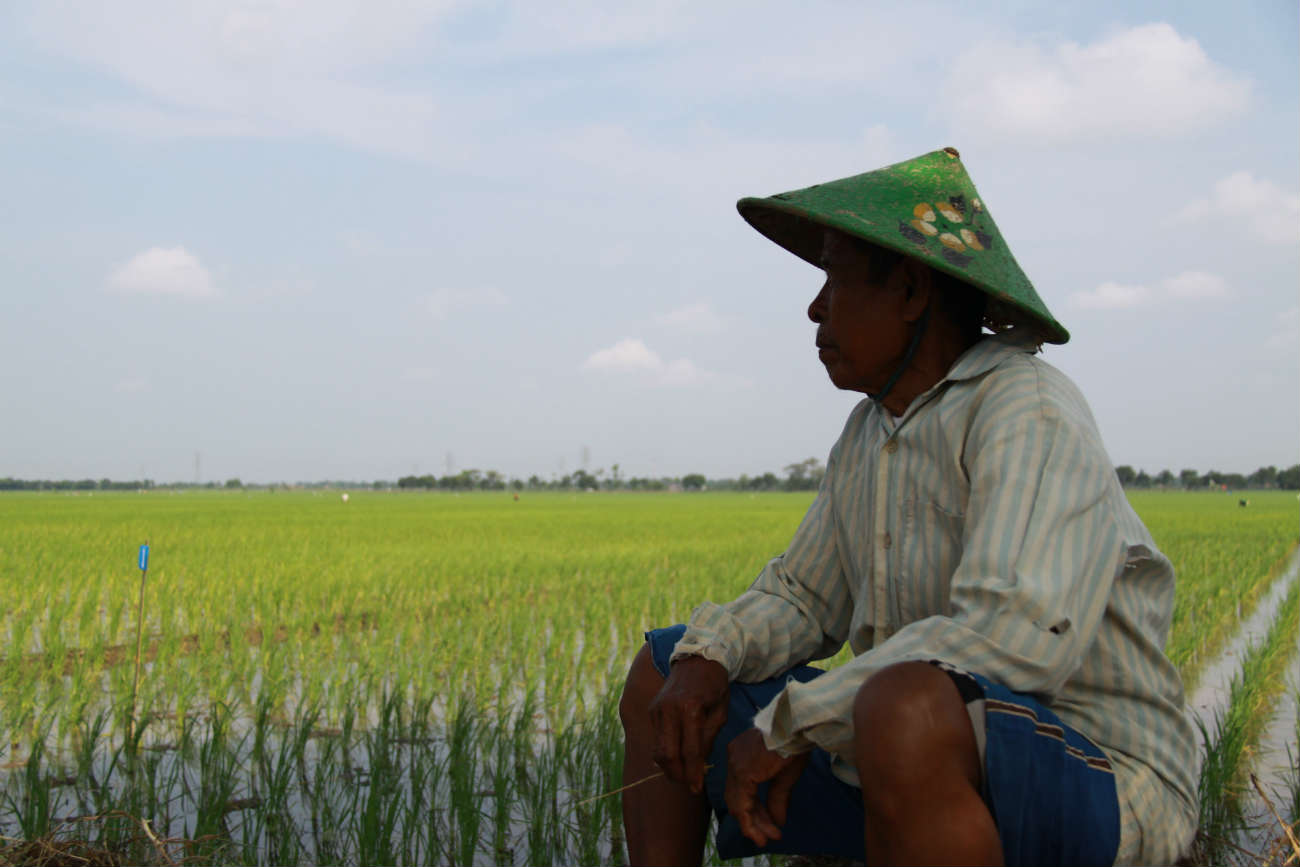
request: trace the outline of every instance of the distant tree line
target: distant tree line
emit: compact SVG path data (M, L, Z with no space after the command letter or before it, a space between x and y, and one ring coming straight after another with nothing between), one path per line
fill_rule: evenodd
M1223 473L1213 470L1202 474L1194 469L1183 469L1176 476L1166 468L1153 476L1142 470L1136 470L1130 465L1118 465L1115 470L1121 484L1127 488L1179 488L1187 490L1222 489L1271 489L1300 490L1300 464L1281 470L1274 466L1261 467L1248 475L1237 473Z
M470 469L440 477L431 474L404 476L397 481L396 487L403 490L412 489L464 491L473 490L646 490L683 490L687 491L716 490L770 491L781 490L816 490L820 485L826 471L817 458L809 458L785 467L785 477L781 478L771 472L752 477L744 475L738 478L709 479L703 473L689 473L679 477L628 477L621 475L619 464L614 464L608 473L603 468L590 472L584 468L548 480L534 474L526 480L515 478L507 479L497 472Z
M71 480L29 480L6 477L0 479L0 490L15 490L38 491L43 490L66 491L126 490L152 489L156 484L151 480L115 481L106 478L98 480L91 479Z
M583 469L546 479L535 474L525 479L507 477L495 470L469 469L439 477L430 474L405 476L394 482L379 480L368 482L336 480L294 484L299 488L372 488L378 490L504 491L545 490L593 491L600 490L657 491L665 490L808 491L819 489L826 469L815 457L784 466L784 477L770 471L758 475L711 479L700 473L689 473L679 477L623 477L617 463L608 471ZM1300 464L1283 469L1267 465L1247 474L1183 469L1176 475L1167 468L1153 475L1125 464L1114 468L1120 481L1125 488L1154 488L1194 490L1245 489L1272 489L1300 490ZM152 480L115 481L108 479L57 480L29 480L0 477L0 491L105 491L165 489L239 489L248 488L282 490L292 487L286 483L246 484L236 477L219 482L157 484Z

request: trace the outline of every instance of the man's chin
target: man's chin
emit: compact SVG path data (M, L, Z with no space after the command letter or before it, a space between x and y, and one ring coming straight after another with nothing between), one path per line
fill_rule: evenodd
M856 391L870 396L871 390L860 382L853 379L842 370L838 370L836 366L832 364L825 365L827 375L832 384L838 389L843 390Z
M831 364L826 364L826 371L828 378L837 389L844 390L854 390L854 385L843 373L836 370L835 366Z

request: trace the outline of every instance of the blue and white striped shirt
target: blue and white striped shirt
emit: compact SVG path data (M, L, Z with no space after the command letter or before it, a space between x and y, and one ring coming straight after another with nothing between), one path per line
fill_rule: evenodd
M916 399L898 420L870 399L855 407L829 457L823 485L785 553L769 562L747 592L726 605L706 603L695 610L673 657L700 654L724 664L735 681L759 681L804 661L829 657L848 641L855 658L807 684L790 683L754 720L770 748L789 754L819 746L836 755L836 773L856 784L852 760L852 705L859 686L883 667L903 661L939 659L1038 698L1107 753L1115 769L1122 821L1120 861L1170 862L1189 844L1196 822L1197 751L1192 727L1183 714L1183 688L1177 672L1163 652L1173 607L1174 573L1123 494L1087 404L1073 383L1010 332L982 339L958 360L944 379Z

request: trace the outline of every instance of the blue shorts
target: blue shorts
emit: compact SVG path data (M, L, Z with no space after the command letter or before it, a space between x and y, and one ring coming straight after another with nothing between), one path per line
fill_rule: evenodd
M1015 693L984 678L942 666L951 676L965 700L983 702L985 771L983 797L997 825L1007 866L1042 864L1112 864L1119 846L1119 813L1113 772L1104 753L1031 696ZM729 815L724 796L728 743L750 727L757 711L773 700L791 678L806 683L824 672L803 664L759 683L732 683L727 720L713 743L704 788L717 820L716 847L721 858L740 858L762 853L831 855L863 861L864 815L860 789L842 781L831 772L831 755L816 748L793 790L782 838L759 848L741 834L737 820ZM671 653L686 629L679 625L645 633L655 666L667 678ZM760 786L759 797L766 800L767 786Z

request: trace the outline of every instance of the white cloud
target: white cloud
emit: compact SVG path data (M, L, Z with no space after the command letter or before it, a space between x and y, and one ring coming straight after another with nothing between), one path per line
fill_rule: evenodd
M1286 192L1271 181L1255 178L1251 172L1238 171L1218 181L1210 195L1192 200L1174 215L1174 223L1190 223L1214 217L1225 218L1236 223L1242 233L1270 243L1294 243L1300 240L1300 194Z
M451 3L396 0L321 0L311 3L264 3L205 0L177 4L161 0L125 0L110 4L72 4L55 1L32 4L25 24L27 35L46 48L102 70L134 90L126 99L51 109L54 115L95 127L150 137L317 135L366 150L418 158L430 158L439 146L440 109L429 92L374 85L373 67L428 51L427 36Z
M942 90L943 113L954 118L960 127L998 135L1055 142L1083 137L1168 137L1213 125L1244 110L1250 99L1250 83L1209 59L1195 38L1183 37L1166 22L1136 26L1090 44L1067 42L1048 48L1034 42L979 45L955 62Z
M456 313L479 307L501 307L508 303L507 297L498 289L490 287L476 289L438 288L427 294L422 301L423 305L435 319L444 320Z
M612 346L595 352L586 359L582 366L589 369L635 370L662 370L664 366L662 358L638 338L625 338Z
M506 10L508 17L493 49L527 56L531 54L565 54L614 48L636 48L661 42L675 31L680 11L692 6L682 0L628 4L610 4L598 2L528 3L515 4Z
M702 334L707 333L717 333L725 330L726 324L725 320L713 310L709 301L702 301L680 307L666 313L658 314L653 317L655 324L681 332Z
M661 356L639 339L630 337L623 339L611 346L592 353L581 365L582 369L611 371L624 374L637 374L648 378L651 383L667 386L689 385L719 380L717 375L701 369L690 360L683 358L665 362Z
M1105 310L1130 309L1170 299L1188 300L1229 298L1232 293L1226 281L1221 276L1201 271L1189 270L1163 280L1153 286L1133 284L1127 285L1106 281L1093 290L1077 292L1071 295L1067 302L1072 306L1081 309Z
M1139 306L1147 302L1151 294L1150 288L1139 285L1123 285L1110 282L1101 283L1095 290L1078 292L1070 296L1069 303L1073 306L1084 309L1123 309Z
M1216 275L1199 271L1187 271L1163 281L1161 287L1166 295L1173 298L1194 299L1227 298L1230 293L1226 280Z
M664 179L672 179L672 184L697 191L694 200L712 202L716 196L763 193L824 181L828 177L849 174L916 155L905 151L887 125L875 124L865 127L855 137L830 139L796 134L779 138L747 134L712 126L694 126L669 140L650 139L632 126L619 123L593 123L552 136L539 145L556 158L579 164L585 173L595 169L617 178L621 187L633 182L654 186L657 195L664 187Z
M449 47L454 56L494 61L504 57L527 59L597 55L657 55L654 77L674 94L769 93L782 89L807 94L812 88L847 87L859 92L864 82L875 82L922 37L940 43L960 35L969 38L973 22L953 16L936 16L874 4L813 4L805 14L793 15L782 4L742 3L732 0L703 4L672 0L654 0L633 4L613 4L590 0L563 0L550 3L517 3L500 7L504 17L499 30L483 39ZM620 82L637 79L631 65L621 61L611 72Z
M710 93L750 96L756 91L840 88L860 99L863 82L882 82L919 34L942 41L954 29L969 35L970 25L957 21L933 22L906 12L846 7L832 13L792 17L777 7L766 11L731 2L707 7L676 0L657 0L624 8L591 0L545 4L506 4L477 9L472 35L448 30L464 0L317 0L313 3L257 0L137 0L84 4L66 0L27 0L14 17L23 36L50 54L62 55L110 86L35 104L29 110L116 134L156 138L202 137L323 138L363 150L441 164L475 163L491 151L503 162L517 162L520 152L552 145L551 134L514 119L531 104L546 105L558 95L566 101L589 84L567 70L573 61L593 61L604 86L651 100L666 92L675 103ZM911 155L912 147L900 151L883 125L868 122L859 142L846 135L827 146L811 133L781 141L754 140L753 132L732 137L708 136L664 149L678 180L712 172L680 170L736 159L743 168L766 167L764 174L744 173L753 183L774 174L788 181L790 162L805 162L813 179L850 171ZM658 130L637 132L637 146L624 161L616 153L593 149L597 165L652 177L664 167L639 161L647 138L665 140ZM532 70L502 93L492 86L500 71L522 67ZM550 122L542 126L561 141L585 134ZM663 55L648 67L640 61L648 50Z
M690 384L713 378L711 374L701 370L691 360L683 358L669 362L662 370L661 381L667 385L683 385Z
M207 269L183 247L153 247L133 257L113 271L107 283L111 289L126 293L181 296L196 298L212 297L219 294Z

